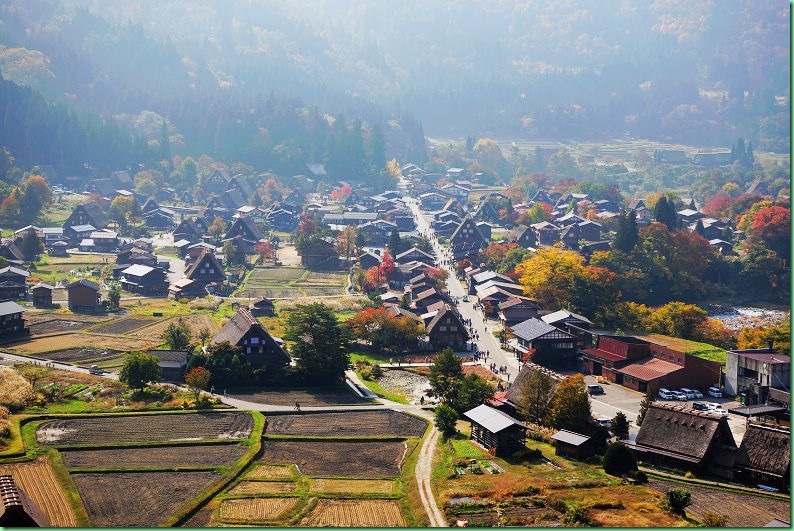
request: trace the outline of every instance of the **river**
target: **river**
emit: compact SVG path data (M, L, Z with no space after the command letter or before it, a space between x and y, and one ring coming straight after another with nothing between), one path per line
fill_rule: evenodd
M708 316L708 317L720 320L725 328L732 330L737 331L745 327L764 326L774 323L784 317L787 311L755 307L733 307L721 306L716 308Z

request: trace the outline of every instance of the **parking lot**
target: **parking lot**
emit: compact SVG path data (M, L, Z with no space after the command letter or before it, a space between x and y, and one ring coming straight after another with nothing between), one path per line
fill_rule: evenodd
M604 394L591 396L591 409L594 417L606 417L611 419L619 411L623 411L630 423L630 439L634 439L639 429L635 422L644 393L640 393L619 385L602 383ZM725 411L742 405L740 403L728 398L717 398L705 395L703 399L682 401L655 399L660 403L683 406L691 409L694 401L719 403ZM728 422L738 447L746 430L746 418L735 414L728 414ZM598 384L597 377L588 375L585 379L587 384Z

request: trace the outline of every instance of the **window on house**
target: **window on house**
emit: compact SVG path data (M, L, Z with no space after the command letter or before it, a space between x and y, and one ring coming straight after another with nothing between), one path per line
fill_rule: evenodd
M674 360L674 355L670 354L669 357L669 359L670 361Z
M459 329L458 328L457 326L450 326L450 331L455 332Z
M440 331L444 332L447 331L447 326L442 325L441 327L440 325Z
M250 341L251 341L252 344L259 344L259 338L257 337L252 337Z
M677 358L677 361L679 364L682 363L682 358Z

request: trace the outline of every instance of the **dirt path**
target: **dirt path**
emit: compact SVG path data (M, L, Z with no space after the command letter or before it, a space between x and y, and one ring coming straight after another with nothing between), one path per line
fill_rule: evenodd
M421 500L429 519L430 527L449 527L444 516L437 506L432 490L431 482L432 464L433 457L440 433L434 426L425 440L420 451L417 462L415 472Z

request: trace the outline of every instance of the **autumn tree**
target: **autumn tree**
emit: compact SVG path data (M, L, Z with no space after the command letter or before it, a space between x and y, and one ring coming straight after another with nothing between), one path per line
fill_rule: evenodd
M148 382L156 382L160 380L160 368L158 364L158 358L153 355L136 352L127 354L119 375L119 381L126 384L130 387L142 391Z
M527 421L538 424L545 424L549 423L550 406L552 398L554 394L554 381L548 373L539 369L522 369L532 371L522 380L520 390L520 407Z
M784 317L777 321L764 325L743 328L739 331L736 348L741 349L745 349L766 348L771 340L773 348L778 352L787 356L790 355L791 338L790 329L790 313L787 313Z
M337 238L336 249L337 253L341 256L345 256L346 260L346 263L350 263L351 254L356 250L356 242L358 234L358 229L351 225L346 225L339 233Z
M504 260L508 252L513 249L521 247L516 243L490 243L486 248L481 250L480 254L483 258L488 269L492 269L495 270Z
M22 196L21 207L28 219L32 219L37 216L43 207L50 204L52 195L51 190L46 181L41 175L31 175L22 182Z
M117 223L120 229L125 229L132 219L138 209L137 202L133 196L121 196L121 195L113 199L109 208L108 217L112 220Z
M375 350L388 350L395 353L401 353L415 346L424 333L424 328L422 324L404 316L394 316L386 308L382 307L367 307L347 321L355 337L369 342Z
M269 241L259 241L254 246L254 250L259 256L259 263L263 263L267 259L271 259L273 256L273 252L272 247Z
M225 233L227 229L227 225L224 221L220 216L216 216L211 224L208 229L208 232L217 239L220 239Z
M201 365L190 370L185 377L185 381L194 396L196 404L198 405L199 398L202 391L207 389L212 376L211 372Z
M791 232L790 209L779 206L770 206L761 209L753 214L750 223L750 231L747 240L748 245L758 244L766 246L776 252L780 258L787 262L791 252Z
M591 413L590 403L584 377L578 373L561 381L557 386L551 401L550 410L551 424L558 429L564 429L579 433L584 432L587 428Z
M341 381L349 363L349 357L347 346L350 336L349 329L341 325L330 307L321 303L313 303L308 305L300 304L288 315L284 337L292 343L290 350L291 354L296 360L297 366L307 380L314 382L334 382Z

